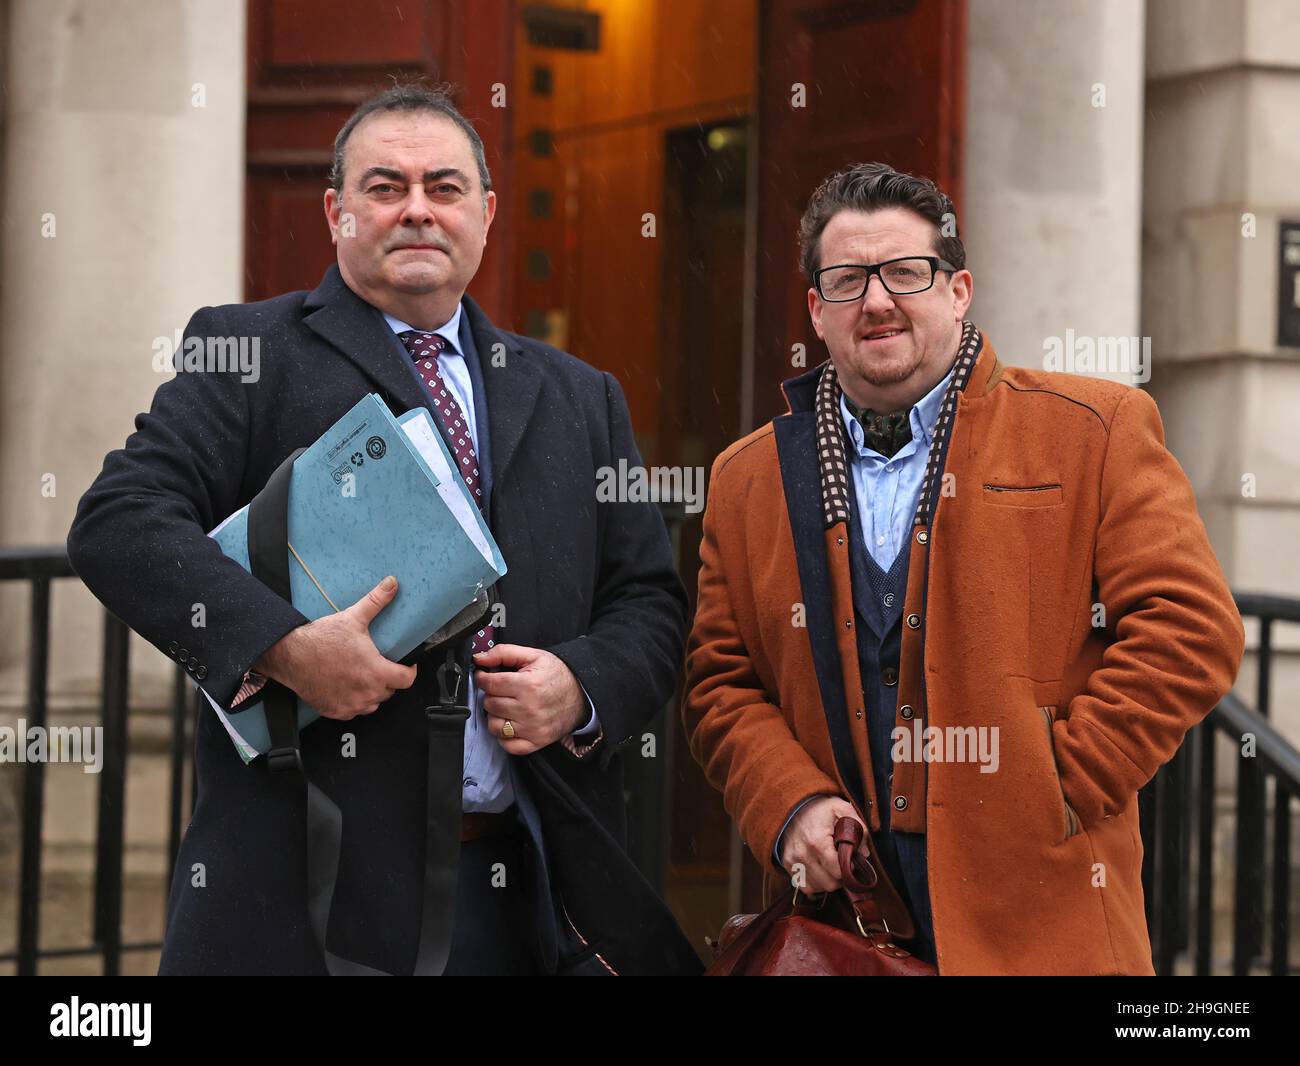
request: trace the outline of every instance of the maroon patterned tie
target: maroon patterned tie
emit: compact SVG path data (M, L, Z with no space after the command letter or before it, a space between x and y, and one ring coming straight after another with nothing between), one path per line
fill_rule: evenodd
M439 334L412 330L398 335L414 359L416 368L430 396L435 414L443 428L457 466L477 505L482 511L483 505L479 466L469 429L468 421L442 375L438 357L448 346L447 341ZM472 654L488 651L494 644L494 631L490 624L476 632L472 642Z

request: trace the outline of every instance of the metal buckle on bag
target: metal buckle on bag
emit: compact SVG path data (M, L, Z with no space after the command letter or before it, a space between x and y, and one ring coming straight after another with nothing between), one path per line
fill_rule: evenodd
M872 939L871 933L864 927L861 916L855 911L855 919L860 932L865 938ZM880 919L886 933L892 936L892 932L888 926L887 920L882 914Z

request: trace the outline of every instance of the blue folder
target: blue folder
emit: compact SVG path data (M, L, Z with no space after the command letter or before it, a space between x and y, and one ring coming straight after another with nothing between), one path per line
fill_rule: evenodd
M294 461L289 489L288 527L290 582L293 607L312 620L351 606L390 573L399 581L398 595L370 624L370 635L381 654L396 661L479 613L488 602L487 589L508 571L502 555L427 408L416 408L396 419L378 395L368 394ZM231 713L204 691L246 763L271 747L261 700ZM244 506L209 533L230 559L249 569L248 508ZM298 718L300 729L316 719L319 713L299 699Z

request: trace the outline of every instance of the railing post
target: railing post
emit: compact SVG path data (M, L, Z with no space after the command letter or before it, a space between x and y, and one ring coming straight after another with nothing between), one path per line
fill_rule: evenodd
M1272 624L1274 619L1268 616L1260 616L1259 641L1257 659L1257 704L1255 709L1265 718L1270 718L1272 649Z
M1199 752L1199 781L1197 849L1197 894L1196 973L1200 976L1210 975L1213 946L1213 893L1216 750L1216 733L1213 724L1207 720L1195 729Z
M1256 758L1238 758L1236 871L1234 909L1234 973L1240 975L1248 973L1253 960L1260 955L1263 947L1264 903L1264 876L1262 859L1265 849L1265 829L1267 817L1265 779ZM1268 718L1271 693L1272 617L1261 613L1257 657L1257 712Z
M1174 957L1178 947L1180 920L1180 877L1182 850L1183 778L1185 762L1181 746L1168 764L1157 773L1157 847L1159 855L1156 871L1156 893L1157 923L1154 965L1158 974L1165 976L1172 974Z
M1271 953L1271 975L1276 976L1287 976L1289 971L1290 881L1291 829L1290 806L1291 796L1278 780L1274 796L1274 843L1272 896L1273 918Z
M1177 814L1178 836L1177 885L1177 930L1174 948L1176 953L1186 952L1189 947L1191 930L1192 847L1194 799L1194 770L1193 751L1185 743L1176 754L1178 785L1178 809Z
M94 938L102 950L104 976L117 976L120 971L123 874L124 814L127 732L129 631L125 624L110 612L105 613L102 719L105 757L99 783L94 916Z
M1260 937L1262 929L1263 879L1262 862L1264 838L1262 818L1264 783L1257 759L1238 757L1238 764L1235 872L1233 974L1245 977L1260 949Z
M45 770L44 762L24 762L19 904L19 926L17 972L20 977L36 975L39 946L39 922ZM47 576L32 576L31 581L29 666L26 708L27 725L46 730L48 717L48 688L50 581ZM25 749L27 741L25 734L15 739Z

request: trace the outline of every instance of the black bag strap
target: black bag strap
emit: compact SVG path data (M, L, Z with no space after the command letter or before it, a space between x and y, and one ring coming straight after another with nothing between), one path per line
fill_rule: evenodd
M287 544L287 524L288 496L294 462L306 448L297 448L277 467L264 487L250 502L247 523L247 538L251 573L287 603L292 601ZM273 771L302 767L298 736L296 695L278 682L268 679L263 689L265 714L271 743L267 758L268 767Z
M439 667L440 703L424 708L428 729L425 865L420 937L414 975L441 975L450 952L460 849L464 726L470 712L459 686L464 674L450 642L445 646L445 662ZM330 953L326 942L341 852L343 815L335 802L311 781L302 759L297 718L297 695L281 683L268 680L264 690L264 707L271 743L267 758L268 772L298 771L303 777L307 800L307 904L310 923L328 972L334 976L383 976L385 972ZM248 545L251 574L287 601L292 601L287 538L288 497L294 460L305 450L300 448L283 461L248 507Z

